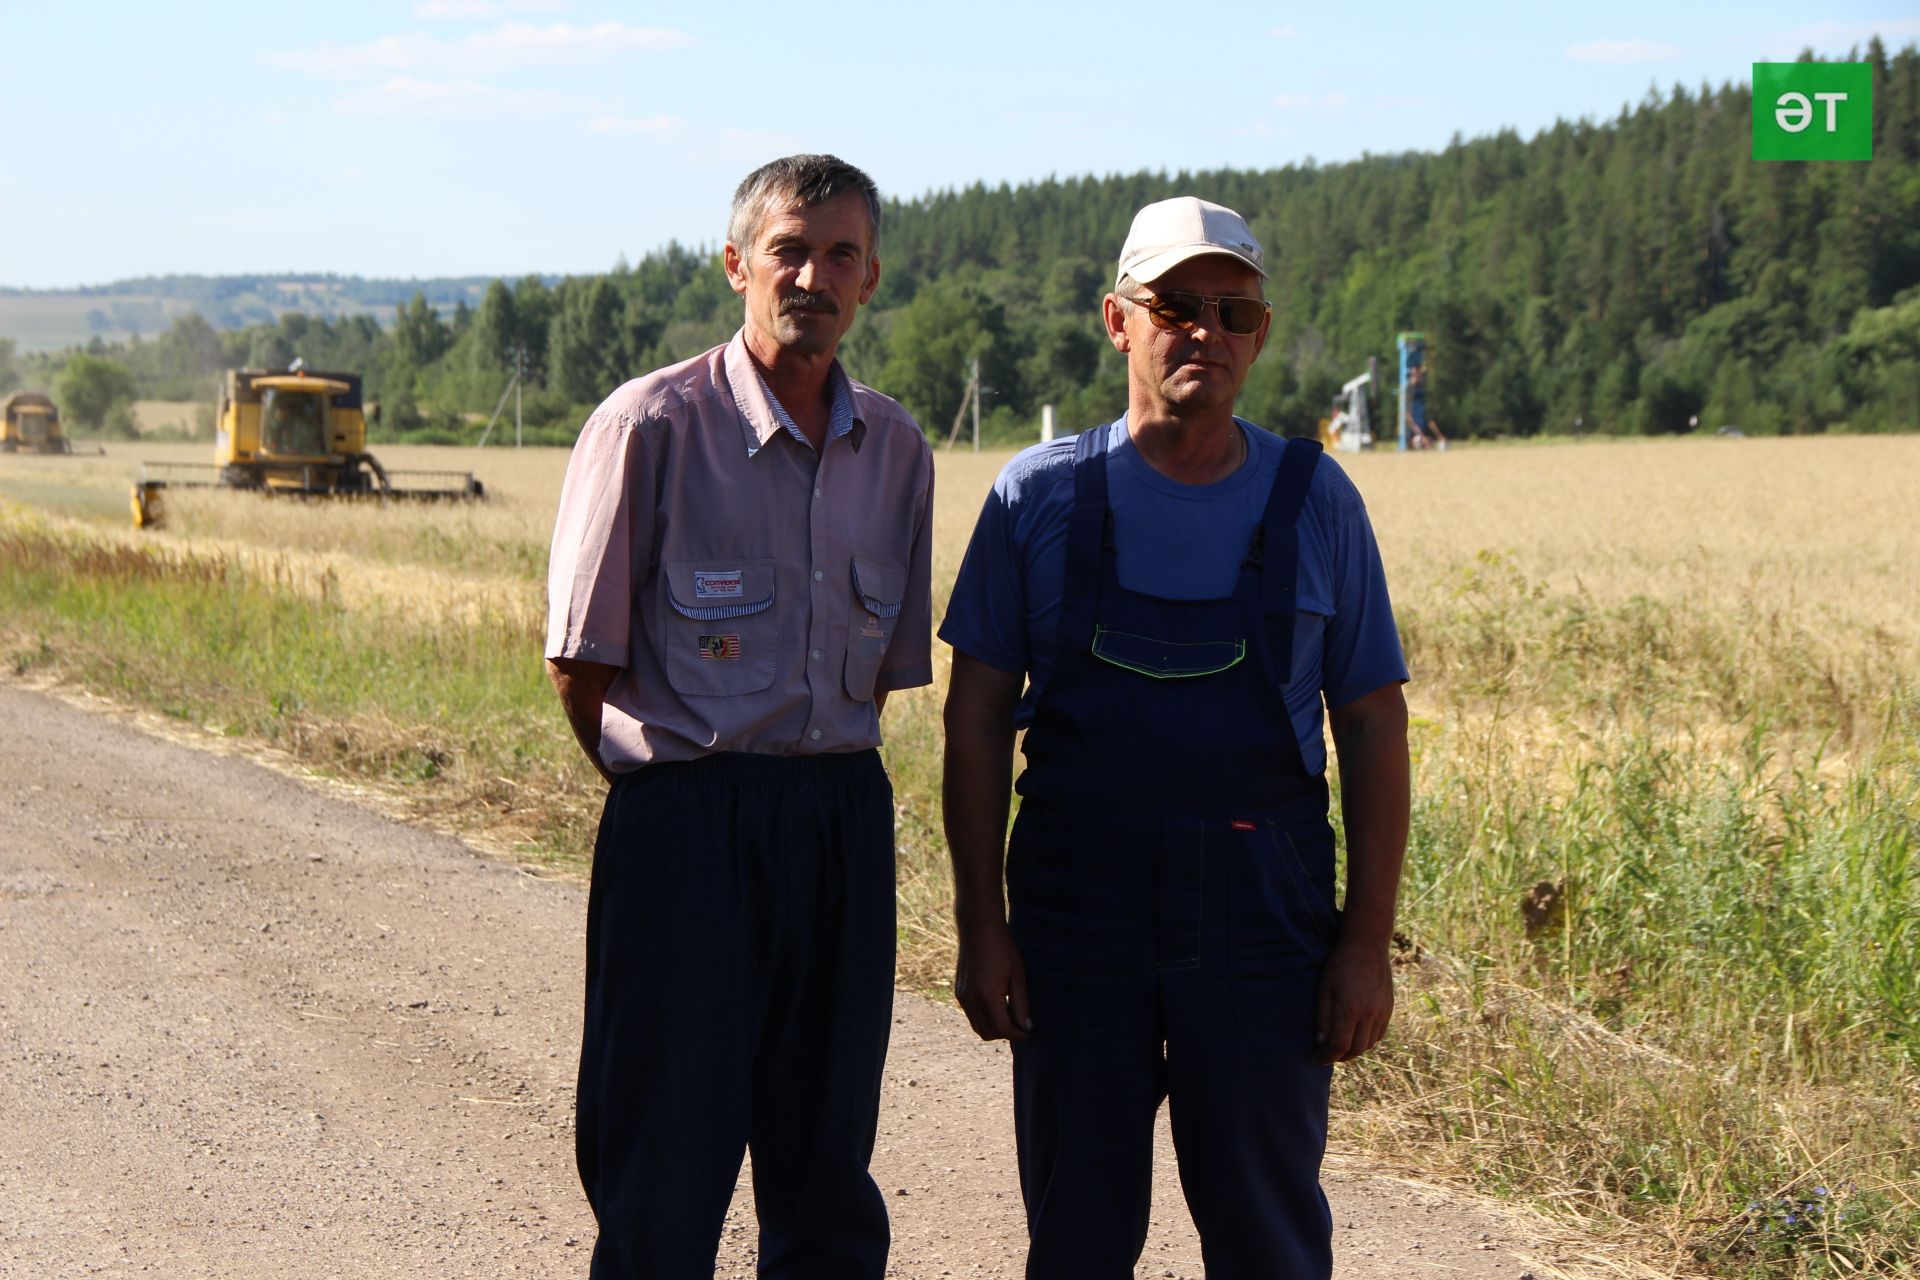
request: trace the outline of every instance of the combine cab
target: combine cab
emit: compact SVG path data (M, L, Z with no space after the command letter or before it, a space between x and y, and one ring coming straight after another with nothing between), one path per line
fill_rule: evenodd
M162 493L172 488L217 487L313 497L360 497L387 500L476 500L484 497L483 485L468 471L387 471L365 450L366 428L360 377L353 374L308 372L297 363L289 370L231 370L224 376L218 411L214 464L143 463L131 497L135 526L156 526L164 515Z
M57 409L52 400L43 394L22 392L13 394L0 401L0 452L9 453L70 454L73 447L62 431Z

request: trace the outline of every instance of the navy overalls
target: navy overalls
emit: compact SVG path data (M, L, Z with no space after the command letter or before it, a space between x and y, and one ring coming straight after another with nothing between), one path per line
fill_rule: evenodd
M1331 1218L1317 1179L1326 1137L1330 1068L1317 1063L1314 1023L1318 980L1337 926L1325 777L1307 772L1283 697L1292 663L1298 518L1321 449L1313 441L1291 440L1231 598L1170 601L1127 590L1118 581L1107 492L1108 426L1083 433L1077 447L1059 657L1026 737L1021 807L1010 839L1007 871L1011 929L1025 962L1034 1037L1013 1047L1021 1182L1031 1237L1029 1280L1131 1278L1148 1229L1154 1114L1168 1097L1183 1189L1200 1235L1208 1280L1323 1280L1331 1275Z

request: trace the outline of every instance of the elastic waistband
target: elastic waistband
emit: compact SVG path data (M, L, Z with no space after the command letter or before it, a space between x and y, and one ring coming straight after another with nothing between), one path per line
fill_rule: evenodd
M787 756L740 752L716 752L690 760L651 764L619 776L616 786L674 780L720 784L788 786L862 780L885 775L878 750L872 748L853 752Z

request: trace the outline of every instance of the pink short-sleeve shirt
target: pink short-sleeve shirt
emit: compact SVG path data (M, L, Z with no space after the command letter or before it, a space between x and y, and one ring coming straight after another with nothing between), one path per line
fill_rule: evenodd
M548 657L588 660L622 668L604 704L600 755L614 773L721 751L792 755L863 750L881 743L874 693L930 683L932 458L924 433L901 405L833 371L852 407L851 428L829 436L819 453L781 425L783 418L738 333L728 345L624 384L589 417L577 441L563 487L549 565Z

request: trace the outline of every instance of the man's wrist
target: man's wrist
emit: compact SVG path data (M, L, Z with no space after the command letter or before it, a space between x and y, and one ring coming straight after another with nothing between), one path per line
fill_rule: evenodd
M1392 944L1393 930L1391 920L1384 927L1348 918L1343 919L1336 943L1337 948L1350 951L1388 953Z
M1000 894L957 896L955 904L956 927L963 940L970 934L1004 928L1008 920L1004 899Z

